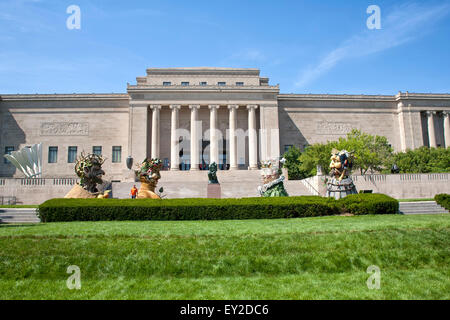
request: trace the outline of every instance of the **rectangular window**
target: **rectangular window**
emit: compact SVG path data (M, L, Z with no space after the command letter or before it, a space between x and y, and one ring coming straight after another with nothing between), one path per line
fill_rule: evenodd
M77 147L75 146L69 146L68 151L68 163L75 163L77 155Z
M58 147L56 146L51 146L49 147L48 156L48 163L57 163Z
M189 86L189 82L181 82L181 85L184 86Z
M163 86L171 86L171 82L163 82Z
M218 82L218 86L225 86L226 84L226 82Z
M120 163L121 161L121 146L113 146L112 149L112 162L115 163Z
M201 82L200 83L201 86L206 86L207 84L207 82L205 81Z
M244 82L236 82L236 86L244 86Z
M93 146L93 154L100 155L102 155L102 146Z
M14 146L6 146L5 149L5 153L3 154L7 154L10 155L14 150ZM4 163L6 164L11 162L8 159L4 158Z

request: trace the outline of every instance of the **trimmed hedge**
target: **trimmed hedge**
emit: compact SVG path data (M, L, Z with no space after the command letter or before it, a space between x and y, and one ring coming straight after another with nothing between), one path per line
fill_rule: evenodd
M447 210L450 210L450 195L448 194L436 194L434 198L436 202Z
M161 200L141 199L50 199L39 206L38 213L42 222L70 221L99 221L122 220L220 220L243 219L267 219L308 217L334 215L348 212L356 215L363 214L393 214L398 212L398 201L385 195L379 194L364 194L360 195L353 195L338 201L333 199L316 196L265 198L217 199L192 198L184 199L165 199Z

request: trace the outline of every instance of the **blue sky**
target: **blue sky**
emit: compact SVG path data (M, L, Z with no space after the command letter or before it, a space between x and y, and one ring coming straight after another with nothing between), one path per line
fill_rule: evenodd
M62 0L0 0L0 93L97 93L126 92L126 82L135 83L135 77L144 75L147 67L188 67L203 66L260 68L262 75L270 77L271 84L280 84L281 93L395 94L399 91L450 93L450 1L343 1L299 1L229 0L225 1L173 0L168 1ZM81 30L70 30L66 28L67 6L75 4L81 8ZM381 30L369 30L365 24L369 15L365 12L369 5L378 5L381 9Z

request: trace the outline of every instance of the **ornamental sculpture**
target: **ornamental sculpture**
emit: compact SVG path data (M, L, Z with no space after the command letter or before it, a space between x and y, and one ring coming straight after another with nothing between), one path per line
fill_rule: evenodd
M156 199L162 199L155 191L159 179L161 178L160 171L162 167L162 163L160 159L145 159L138 167L135 171L136 176L141 183L141 187L138 191L137 199L143 199L147 198ZM163 191L161 187L160 192Z
M10 155L5 153L4 157L8 160L20 171L28 178L37 178L41 176L42 172L42 165L41 167L42 159L42 143L36 144L30 147L25 147L18 151L13 151Z
M217 177L217 164L214 162L209 165L208 180L209 178L208 184L217 184L219 183Z
M281 169L285 161L284 157L282 160L277 159L266 161L262 163L261 168L261 173L263 185L258 187L258 190L261 196L266 197L285 197L289 196L284 187L284 183L283 182L285 178L282 174Z
M345 150L338 151L337 149L333 149L331 158L330 167L330 178L327 182L327 196L337 199L343 198L350 194L357 194L356 188L350 175L353 159L353 153L349 152Z
M75 173L80 179L79 183L74 186L64 198L109 198L109 189L103 193L99 192L97 185L103 184L102 176L106 173L102 170L102 166L105 160L101 155L93 154L87 154L81 153L80 157L77 158L75 166Z

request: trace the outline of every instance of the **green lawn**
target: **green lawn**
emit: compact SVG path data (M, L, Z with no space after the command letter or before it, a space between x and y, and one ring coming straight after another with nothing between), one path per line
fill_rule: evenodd
M336 216L330 217L272 220L91 222L56 223L22 226L0 225L0 299L400 299L450 299L450 214L438 215L391 215L346 217ZM81 267L82 290L70 290L66 288L67 268L70 264ZM365 271L371 264L381 268L381 290L369 290L365 282L369 276Z

